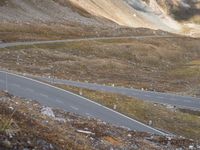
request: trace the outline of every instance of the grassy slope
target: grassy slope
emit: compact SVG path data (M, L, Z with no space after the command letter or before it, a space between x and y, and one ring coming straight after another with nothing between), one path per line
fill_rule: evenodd
M146 88L150 90L177 92L188 92L185 94L198 95L198 91L194 92L197 88L200 82L199 79L199 64L194 64L193 61L198 62L200 58L199 43L199 39L181 38L164 38L160 39L147 39L135 40L131 39L111 40L89 41L62 43L45 44L30 46L22 46L5 49L1 49L0 57L1 67L12 69L17 71L43 75L51 75L52 71L51 67L53 67L55 71L55 75L59 78L93 82L104 84L114 84L122 86L141 88Z
M114 108L114 105L117 105L116 110L128 116L138 120L146 124L148 124L150 120L153 122L152 126L158 128L174 133L178 135L184 136L188 138L197 139L197 141L200 137L200 130L199 128L200 124L199 115L195 115L187 113L184 113L178 110L174 109L167 109L166 107L156 104L157 105L154 104L131 98L121 95L103 92L101 92L90 90L72 87L71 86L57 85L60 87L65 89L76 93L79 94L80 90L82 93L82 95L90 99L108 107L112 109Z
M147 29L140 28L136 29L131 28L119 27L119 26L115 28L111 27L99 27L82 25L78 23L69 23L71 22L60 24L56 24L52 23L46 24L35 23L29 24L24 23L20 24L12 23L2 23L4 22L0 23L0 40L4 42L24 41L47 40L68 39L76 38L97 37L106 37L125 36L144 35L161 34L163 33L159 31L155 31Z

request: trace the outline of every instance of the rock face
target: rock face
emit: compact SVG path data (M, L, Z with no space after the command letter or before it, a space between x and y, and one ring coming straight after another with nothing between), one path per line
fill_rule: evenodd
M198 0L149 0L152 1L156 1L162 8L165 12L169 14L177 20L188 20L193 17L198 16L199 16L200 12L200 1Z

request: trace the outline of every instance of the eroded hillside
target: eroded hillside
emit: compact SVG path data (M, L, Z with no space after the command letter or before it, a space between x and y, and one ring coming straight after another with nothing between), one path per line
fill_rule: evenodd
M37 0L1 0L0 5L0 40L9 41L14 41L18 39L23 40L32 40L36 39L40 40L53 39L58 39L91 36L105 36L107 35L112 36L112 34L119 35L128 35L132 35L130 31L120 31L120 34L116 31L109 34L110 29L129 28L140 28L159 29L170 32L198 36L200 32L200 25L194 24L195 23L199 23L199 1L197 0L190 1L186 0L160 0L162 1L154 0L100 0Z
M161 16L156 12L144 2L143 1L127 0L120 0L116 1L112 0L105 0L97 1L99 0L94 1L90 0L70 0L71 2L80 7L84 9L90 13L97 16L102 16L111 20L121 25L132 27L143 27L157 29L161 29L165 30L170 31L180 30L181 28L179 24L169 17L167 16Z
M140 0L141 1L135 0L117 0L119 1L111 0L100 0L102 1L94 0L68 0L77 6L96 16L104 17L117 23L124 26L133 27L142 27L154 29L159 29L167 31L181 34L194 35L194 30L199 32L200 28L198 25L194 25L193 23L198 23L199 9L199 1L195 0L191 1L179 0ZM186 22L181 22L184 18ZM192 21L193 20L191 24L185 24ZM199 35L195 33L196 36Z
M4 42L17 41L43 40L48 40L80 38L92 37L121 36L139 35L154 34L156 31L139 28L141 29L137 29L121 26L120 27L117 23L102 16L97 16L88 12L84 9L72 3L68 0L29 0L31 1L23 0L0 0L0 41ZM114 9L118 9L117 5Z

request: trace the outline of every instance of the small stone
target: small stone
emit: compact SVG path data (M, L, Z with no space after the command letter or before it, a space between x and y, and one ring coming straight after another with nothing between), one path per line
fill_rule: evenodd
M32 144L31 141L27 141L27 144L31 145Z
M10 106L9 109L14 110L14 108Z
M132 135L130 134L126 135L129 137L132 137Z
M59 122L66 123L66 119L62 118L55 118L55 120Z
M95 139L91 137L90 136L90 140L94 141L93 140Z
M50 149L54 149L53 145L51 143L49 146Z
M45 107L43 108L42 108L41 112L43 115L47 115L46 116L55 118L55 116L53 110L49 107Z
M114 150L113 147L110 147L110 150Z
M171 137L167 137L168 141L171 141L173 139Z
M189 147L189 150L193 150L194 148L193 144L192 146L191 144Z
M138 150L139 149L137 145L133 145L130 147L134 150Z

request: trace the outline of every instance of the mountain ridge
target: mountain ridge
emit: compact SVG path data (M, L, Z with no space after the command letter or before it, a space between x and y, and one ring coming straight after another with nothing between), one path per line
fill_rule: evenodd
M100 0L49 0L32 0L28 1L24 0L2 0L0 3L0 18L1 24L9 22L16 24L24 24L22 23L31 24L45 24L52 27L52 24L63 25L67 25L80 27L82 26L93 27L100 27L105 28L109 27L114 28L120 28L120 26L126 28L146 28L156 30L161 30L178 34L181 34L193 36L200 36L200 25L198 24L200 21L199 17L200 11L200 0L194 0L190 1L186 0L160 0L162 1L154 0ZM188 15L187 12L192 12Z

